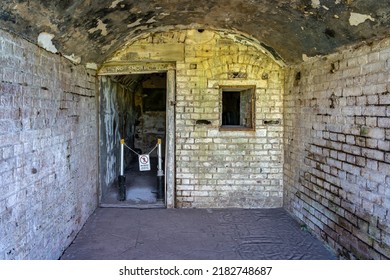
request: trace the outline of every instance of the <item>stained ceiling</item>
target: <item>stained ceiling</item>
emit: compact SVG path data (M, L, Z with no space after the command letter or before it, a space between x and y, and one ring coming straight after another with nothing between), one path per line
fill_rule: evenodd
M243 34L257 41L277 58L288 64L300 62L303 58L331 53L339 47L364 41L368 42L374 39L390 36L390 0L141 0L2 0L0 4L0 28L16 34L53 52L58 52L78 62L99 64L129 40L143 33L186 28L210 29Z

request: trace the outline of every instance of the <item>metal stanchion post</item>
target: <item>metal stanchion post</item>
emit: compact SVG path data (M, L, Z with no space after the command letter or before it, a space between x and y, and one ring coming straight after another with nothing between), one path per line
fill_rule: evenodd
M124 167L124 147L125 143L124 139L121 139L120 144L121 145L120 148L121 153L120 156L120 176L118 177L119 191L119 200L122 201L126 200L126 188L125 184Z
M164 174L162 166L162 158L161 143L161 139L158 139L157 145L158 163L157 169L158 167L157 174L157 199L159 200L163 200L164 198Z

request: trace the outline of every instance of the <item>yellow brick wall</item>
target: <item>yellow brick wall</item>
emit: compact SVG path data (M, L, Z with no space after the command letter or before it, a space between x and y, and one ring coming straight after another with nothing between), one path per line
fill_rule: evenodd
M245 38L212 31L184 30L149 35L129 44L119 51L110 59L109 63L137 62L141 64L145 62L175 62L176 72L176 207L243 207L247 208L278 207L282 206L283 184L282 167L283 99L283 68L275 61L258 45ZM221 86L255 86L255 128L251 131L220 131L221 99L219 88ZM211 124L199 124L199 120L207 121ZM272 124L263 123L272 120Z

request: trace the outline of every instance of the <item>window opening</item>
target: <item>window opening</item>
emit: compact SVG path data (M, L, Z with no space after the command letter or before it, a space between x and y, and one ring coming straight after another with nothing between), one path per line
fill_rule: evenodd
M221 129L254 129L254 87L221 87L222 103Z

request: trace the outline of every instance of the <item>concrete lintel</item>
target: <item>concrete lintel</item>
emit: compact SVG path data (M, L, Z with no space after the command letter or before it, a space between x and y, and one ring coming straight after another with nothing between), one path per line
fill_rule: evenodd
M121 63L115 62L117 63L111 63L103 64L98 71L98 75L116 75L139 74L147 74L161 72L165 72L169 69L175 69L175 62L119 62Z

